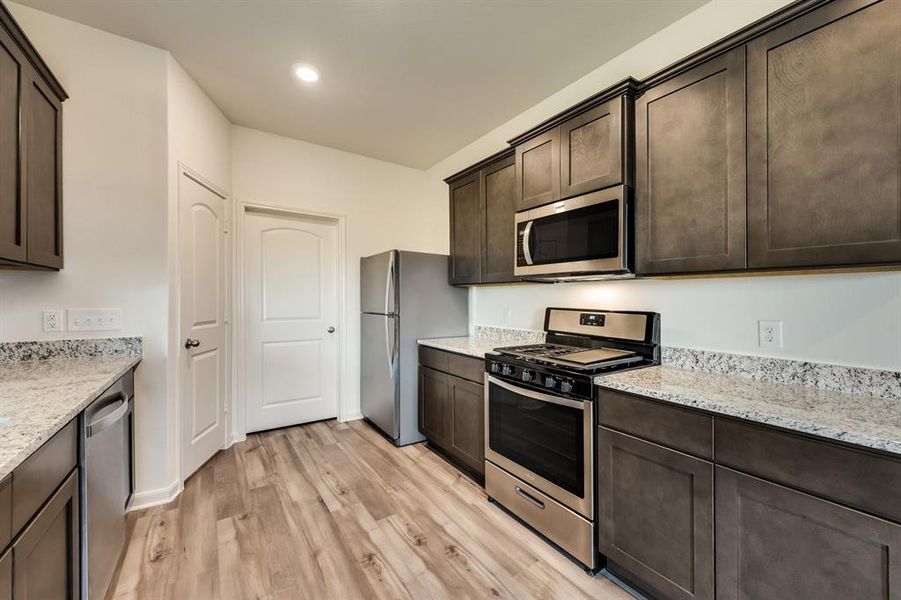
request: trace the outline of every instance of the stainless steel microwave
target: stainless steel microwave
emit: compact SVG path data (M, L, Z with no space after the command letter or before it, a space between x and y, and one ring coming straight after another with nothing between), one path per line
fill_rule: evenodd
M625 186L617 186L515 213L516 262L513 275L534 280L585 280L632 276L630 249L630 189Z

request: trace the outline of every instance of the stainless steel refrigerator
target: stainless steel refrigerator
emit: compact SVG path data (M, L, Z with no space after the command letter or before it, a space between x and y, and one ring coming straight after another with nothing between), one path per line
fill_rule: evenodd
M468 330L468 290L448 285L449 256L393 250L361 259L361 406L363 416L398 446L425 440L418 429L418 338L465 336Z

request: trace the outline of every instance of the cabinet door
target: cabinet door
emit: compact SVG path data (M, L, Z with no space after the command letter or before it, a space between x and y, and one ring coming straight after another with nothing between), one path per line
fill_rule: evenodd
M12 580L12 550L10 549L0 557L0 600L12 600L13 585Z
M721 467L716 467L716 564L717 598L724 600L747 598L758 600L780 600L786 598L815 598L819 600L846 600L850 598L868 598L894 600L901 598L901 526L774 484Z
M429 368L420 366L419 372L420 376L419 387L419 411L420 431L430 441L436 442L442 446L446 445L449 435L449 430L448 375Z
M632 130L623 127L624 119L631 113L626 107L628 101L630 108L632 100L623 96L609 101L571 119L560 126L561 173L560 197L565 198L624 183L623 157L624 153L624 131Z
M450 283L460 285L480 283L481 243L480 237L481 223L481 207L480 178L478 172L451 184L449 191L450 195L451 258L450 263Z
M20 158L22 147L20 135L19 109L24 59L5 30L0 29L0 259L22 261L26 261L26 215L23 203L24 198L21 187L22 169Z
M25 203L27 214L27 259L30 264L53 268L62 268L62 184L61 161L61 103L37 75L32 72L23 90L22 103L25 137Z
M79 583L78 477L77 469L67 479L27 527L13 546L13 574L14 596L16 600L48 599L73 600L78 597Z
M484 476L484 387L456 377L450 376L448 380L448 399L451 417L450 424L450 449L457 458L466 465Z
M556 128L531 139L516 147L515 152L518 211L551 202L560 198L560 146L559 129Z
M515 166L514 156L510 156L483 169L481 173L483 201L482 230L481 283L494 283L515 281L513 273L515 262L515 231L514 215L517 209Z
M636 266L638 274L677 273L745 269L746 259L745 49L739 48L650 89L636 101L636 223L637 235Z
M750 267L787 267L859 264L901 261L901 1L841 0L825 6L753 40L748 46L749 260Z
M604 428L599 428L598 457L599 550L613 563L612 568L621 567L626 577L634 578L636 583L650 588L662 597L673 599L705 599L714 597L713 526L713 464Z

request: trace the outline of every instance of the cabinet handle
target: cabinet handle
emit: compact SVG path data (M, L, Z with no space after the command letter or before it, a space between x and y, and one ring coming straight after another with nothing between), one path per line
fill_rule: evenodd
M540 509L543 510L545 509L545 504L527 492L519 486L515 486L515 491L526 500Z

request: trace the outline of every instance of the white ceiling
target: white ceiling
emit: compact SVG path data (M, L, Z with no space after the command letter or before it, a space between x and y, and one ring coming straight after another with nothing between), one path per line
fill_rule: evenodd
M427 168L706 2L702 0L347 0L341 1L231 0L15 0L35 8L169 50L234 123L417 168ZM291 66L298 62L310 62L322 72L321 81L314 85L304 85L292 75Z

